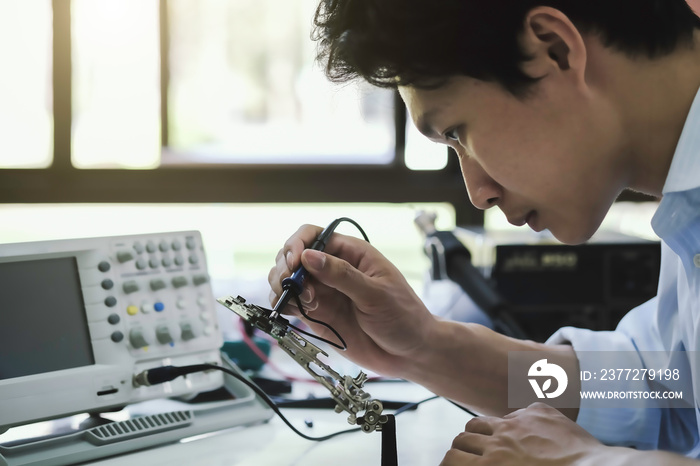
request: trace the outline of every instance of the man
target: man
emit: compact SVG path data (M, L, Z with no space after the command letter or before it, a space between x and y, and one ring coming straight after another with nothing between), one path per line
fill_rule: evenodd
M515 411L508 408L508 353L516 351L556 351L558 364L570 373L578 374L578 352L594 350L638 352L642 366L645 351L681 352L692 375L696 401L700 398L700 365L691 352L700 349L700 86L700 22L683 0L439 0L324 0L318 11L315 25L329 77L341 81L359 76L374 84L398 88L417 127L431 140L449 145L458 154L470 201L480 209L499 207L513 224L549 230L562 242L574 244L590 239L619 193L628 187L663 199L652 224L663 241L662 266L658 297L630 312L613 333L566 328L556 333L546 345L507 338L477 325L440 321L431 315L395 267L365 241L334 234L324 253L306 249L321 228L305 225L285 243L269 276L273 304L281 293L280 281L301 263L313 275L301 298L314 317L330 324L346 339L349 359L381 374L409 379L486 415L470 421L445 456L444 464L685 464L700 456L699 409L693 400L690 409L601 410L583 401L579 408L558 411L542 404ZM332 338L324 327L314 327L319 334ZM579 380L569 380L579 392Z

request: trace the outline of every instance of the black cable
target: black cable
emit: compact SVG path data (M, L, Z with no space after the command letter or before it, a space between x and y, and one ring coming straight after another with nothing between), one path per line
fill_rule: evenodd
M271 399L281 408L321 409L332 409L338 404L332 397L288 398L281 396L271 396ZM408 410L415 410L421 402L412 402L392 400L387 400L383 399L381 402L385 410L400 410L400 412ZM428 401L435 398L434 396L422 401Z
M407 403L402 406L394 411L394 415L396 416L408 410L415 409L419 405L425 402L433 400L439 398L439 396L435 395L417 402L409 403Z
M350 218L346 217L343 217L336 219L334 223L337 222L333 229L334 230L336 226L344 221L353 224L359 231L363 237L364 240L369 243L370 242L367 235L360 225L357 222Z
M436 395L417 402L411 403L407 403L402 406L398 408L394 411L394 415L399 415L405 411L415 409L421 404L425 402L440 398L440 396ZM444 398L449 402L455 406L466 412L474 417L479 417L479 414L478 414L463 406L449 399Z
M288 323L289 326L302 333L331 345L343 351L347 350L347 345L345 341L337 331L333 327L326 323L322 321L312 318L308 314L304 309L301 301L299 295L294 295L298 307L303 317L310 321L321 325L327 328L334 333L341 343L340 345L331 341L316 335L312 334L301 329Z
M257 385L240 374L228 368L212 364L196 364L198 365L180 366L163 366L143 371L134 377L136 384L149 386L171 381L178 377L189 374L209 370L219 370L235 378L250 388L281 418L283 422L297 434L303 438L312 441L324 441L343 434L361 431L359 427L340 431L321 437L312 437L305 434L298 430L281 412L278 405ZM414 409L419 405L439 397L436 395L417 402L407 404L399 408L394 412L394 416L398 415L410 409ZM467 408L454 404L464 410Z
M250 388L281 418L283 422L302 438L313 441L324 441L342 434L361 431L360 427L336 432L322 437L312 437L305 434L298 430L282 413L279 408L260 387L236 372L227 368L213 364L198 364L187 366L164 366L147 370L139 374L135 377L135 381L143 385L152 385L167 382L184 375L207 370L219 370L235 378Z
M445 398L450 403L474 417L479 417L480 415L465 407L449 399Z

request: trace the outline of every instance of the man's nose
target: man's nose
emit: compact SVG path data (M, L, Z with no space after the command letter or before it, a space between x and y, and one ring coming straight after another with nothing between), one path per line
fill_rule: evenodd
M484 210L497 205L501 199L503 193L502 187L491 178L475 160L469 159L463 162L462 169L464 179L469 197L473 205L479 209Z

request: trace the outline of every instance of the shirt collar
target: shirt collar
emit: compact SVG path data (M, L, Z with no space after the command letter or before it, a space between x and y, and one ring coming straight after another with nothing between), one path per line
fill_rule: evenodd
M675 151L669 171L662 192L663 194L688 190L700 187L700 89L696 95L685 123Z

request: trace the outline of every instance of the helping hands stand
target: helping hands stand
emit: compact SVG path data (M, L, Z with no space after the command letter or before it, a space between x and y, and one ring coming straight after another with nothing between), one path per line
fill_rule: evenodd
M398 465L396 443L396 431L394 415L384 415L382 402L373 399L362 388L368 376L362 371L354 378L340 374L318 358L319 353L327 357L327 353L303 337L291 328L288 320L273 311L251 304L247 304L244 298L229 296L216 299L218 302L240 316L243 320L274 338L282 349L318 382L329 391L332 399L336 402L335 411L339 413L344 411L348 413L348 424L359 425L363 432L370 433L376 430L382 432L382 466ZM312 364L323 370L327 375L319 374L313 369Z

